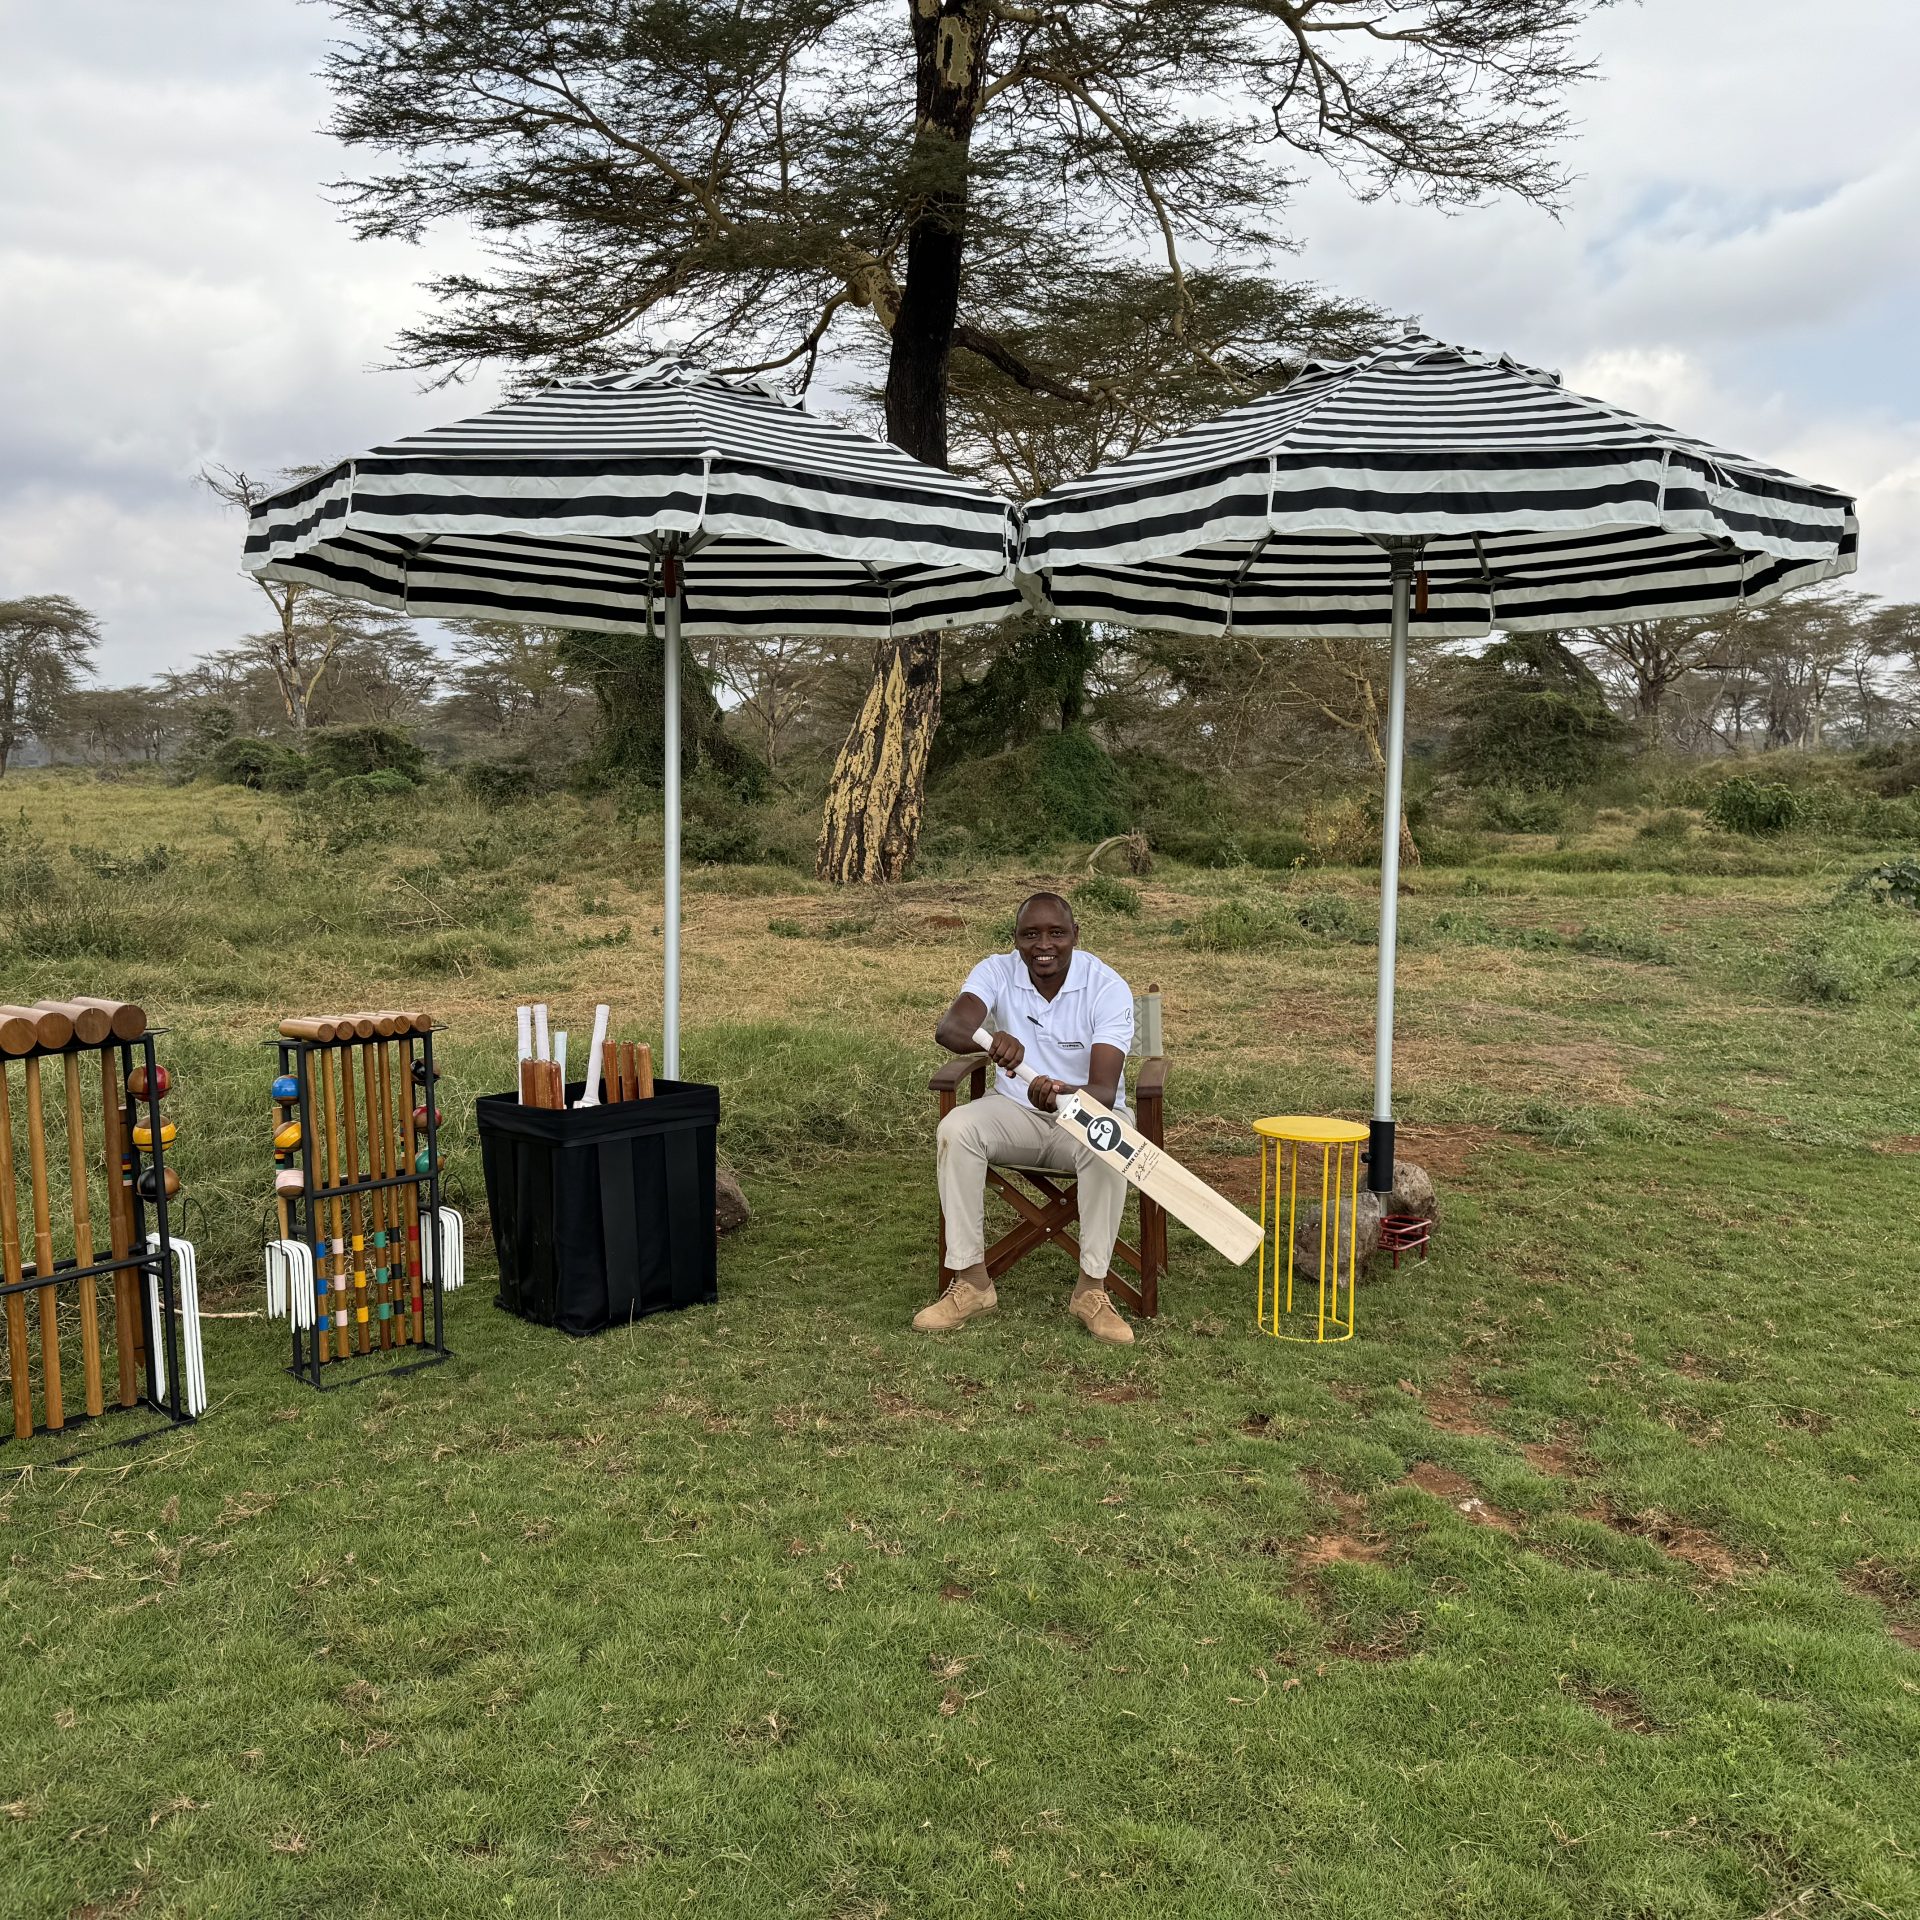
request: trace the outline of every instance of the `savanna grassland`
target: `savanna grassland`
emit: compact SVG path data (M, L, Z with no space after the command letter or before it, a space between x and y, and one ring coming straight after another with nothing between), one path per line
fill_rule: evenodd
M689 876L686 1065L722 1088L722 1141L755 1213L721 1248L721 1304L575 1343L495 1311L470 1101L509 1082L514 1004L543 997L582 1033L599 998L646 1034L658 1001L657 830L564 797L486 813L450 795L355 803L32 774L0 789L0 999L91 992L140 998L161 1023L208 1303L211 1413L194 1428L65 1463L73 1437L0 1447L0 1913L25 1916L730 1915L1472 1916L1472 1920L1772 1920L1920 1913L1920 1321L1913 1294L1920 1195L1920 914L1846 891L1863 867L1912 848L1718 834L1692 815L1617 813L1410 875L1401 989L1403 1151L1434 1171L1444 1210L1431 1261L1372 1276L1349 1347L1284 1346L1252 1330L1252 1284L1177 1230L1161 1316L1130 1351L1096 1348L1064 1313L1066 1263L1028 1261L991 1317L937 1342L906 1326L932 1287L931 1022L1031 886L1081 886L1086 945L1166 998L1173 1150L1244 1199L1254 1115L1367 1110L1375 889L1363 869L1181 868L1086 888L1082 863L936 873L878 897L837 895L783 868L722 866ZM321 1397L290 1384L255 1274L270 1189L264 1043L280 1013L410 1002L442 1017L449 1182L473 1229L469 1287L449 1302L449 1365Z

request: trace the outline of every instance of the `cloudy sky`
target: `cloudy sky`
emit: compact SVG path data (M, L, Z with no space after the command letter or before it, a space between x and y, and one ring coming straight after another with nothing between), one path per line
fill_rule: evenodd
M104 679L138 680L259 624L258 593L237 575L238 527L191 484L198 467L217 460L257 473L329 457L484 405L490 386L427 394L414 376L378 371L427 271L458 256L459 235L428 250L351 242L320 191L342 156L318 131L326 101L312 74L329 28L324 9L287 0L0 0L0 595L62 591L98 611L105 622ZM1920 63L1920 6L1899 0L1810 8L1801 0L1646 0L1599 14L1588 34L1605 76L1578 97L1577 185L1561 222L1509 205L1449 218L1398 205L1357 206L1330 185L1307 189L1290 221L1307 248L1296 269L1420 318L1444 338L1508 350L1675 425L1859 494L1865 588L1920 600L1920 359L1911 348L1920 295L1920 130L1910 98Z

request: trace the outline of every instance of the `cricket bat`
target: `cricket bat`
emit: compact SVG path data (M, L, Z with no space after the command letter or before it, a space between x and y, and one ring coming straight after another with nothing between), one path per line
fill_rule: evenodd
M1053 1116L1057 1125L1071 1130L1130 1183L1237 1266L1245 1263L1261 1245L1264 1229L1149 1140L1123 1118L1083 1091L1058 1095ZM991 1046L992 1035L983 1028L973 1036L983 1052ZM1024 1066L1012 1070L1014 1079L1030 1084L1032 1071Z

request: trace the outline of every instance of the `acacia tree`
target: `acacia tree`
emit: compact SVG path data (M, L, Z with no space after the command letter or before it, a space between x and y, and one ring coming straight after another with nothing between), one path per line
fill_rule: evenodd
M28 738L58 730L63 705L90 667L100 635L95 616L64 595L45 595L0 602L0 778L4 777L13 752Z
M1618 688L1632 710L1648 745L1661 745L1668 736L1667 702L1675 687L1698 670L1719 660L1725 652L1729 617L1629 621L1610 626L1574 630L1566 635L1567 644L1588 650L1588 662L1604 682Z
M1099 408L1147 391L1164 352L1093 372L1041 352L1060 311L1112 273L1146 274L1155 296L1143 306L1169 353L1231 374L1205 313L1194 256L1225 286L1282 243L1272 223L1301 160L1326 161L1364 198L1396 190L1447 206L1502 192L1552 199L1565 89L1585 72L1572 36L1593 0L560 0L330 0L346 34L327 59L336 136L385 160L339 188L358 233L416 239L441 220L466 223L493 244L491 266L434 280L435 310L400 338L405 363L450 372L491 360L535 377L607 368L648 340L673 340L745 367L790 368L804 385L835 326L855 318L884 338L886 432L909 454L945 465L955 356L1061 408ZM835 767L820 870L836 880L885 880L911 859L939 700L939 642L930 636L881 648L871 694Z

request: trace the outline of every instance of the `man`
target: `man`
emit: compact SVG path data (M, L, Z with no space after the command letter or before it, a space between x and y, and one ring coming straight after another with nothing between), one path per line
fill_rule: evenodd
M1016 918L1013 952L988 957L975 967L935 1031L938 1042L953 1053L976 1053L975 1032L985 1025L993 1033L988 1055L998 1069L990 1096L961 1105L941 1121L938 1137L938 1183L953 1283L940 1300L915 1316L914 1327L930 1332L951 1330L998 1304L984 1261L984 1193L989 1164L1051 1168L1077 1175L1081 1271L1069 1307L1099 1341L1130 1345L1135 1335L1106 1292L1106 1279L1127 1193L1125 1177L1049 1119L1061 1094L1082 1090L1116 1111L1125 1112L1124 1066L1133 1036L1133 998L1127 983L1106 963L1077 951L1078 927L1070 905L1056 893L1037 893L1023 903ZM1014 1079L1011 1070L1025 1063L1034 1072L1031 1084Z

